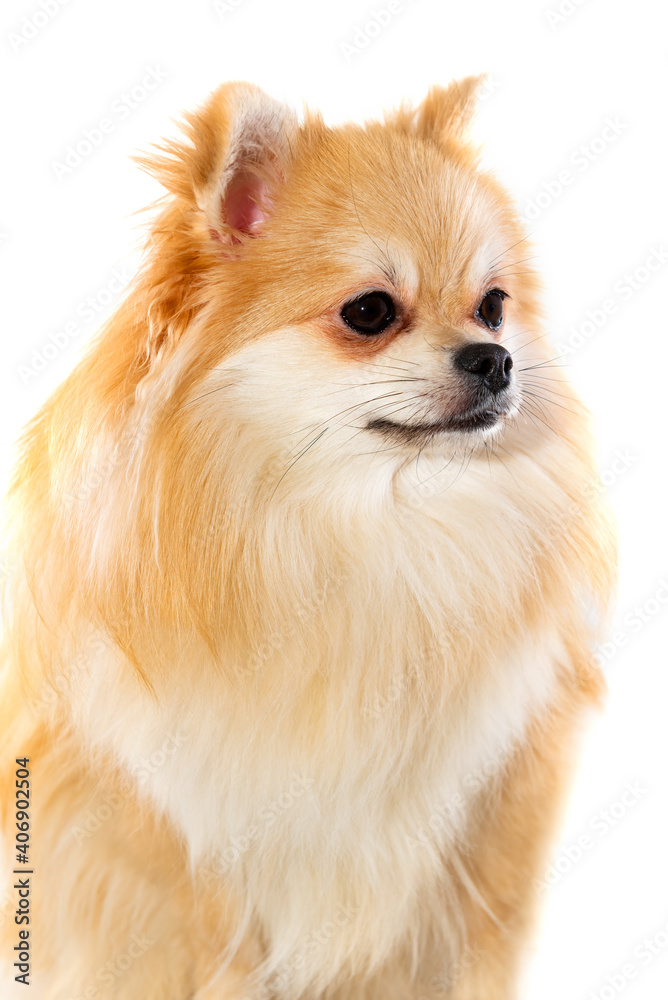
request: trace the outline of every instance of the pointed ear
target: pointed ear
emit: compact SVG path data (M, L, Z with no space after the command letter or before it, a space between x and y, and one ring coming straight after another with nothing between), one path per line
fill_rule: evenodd
M466 141L468 131L477 106L478 94L485 79L484 76L470 76L451 84L446 88L435 86L431 88L423 102L415 109L400 109L395 118L396 126L425 140L430 139L445 147L452 142L458 143Z
M203 184L196 189L197 201L213 233L224 242L238 242L242 235L260 235L271 211L273 193L284 177L288 164L291 140L298 126L294 112L268 96L259 88L245 84L232 84L219 89L206 110L208 117L204 132L214 131L217 141L213 166Z
M204 220L214 238L225 243L240 243L244 237L260 235L271 212L273 193L282 180L288 167L291 144L298 128L296 114L252 84L231 82L218 88L203 108L185 117L185 129L189 143L165 143L160 149L167 155L139 160L173 193L189 201L203 213Z

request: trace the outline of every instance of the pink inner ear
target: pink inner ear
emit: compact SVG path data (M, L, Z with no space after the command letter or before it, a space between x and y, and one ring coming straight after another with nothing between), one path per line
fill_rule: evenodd
M241 172L232 178L227 187L223 196L223 218L230 227L245 234L255 234L268 217L269 201L268 184L252 172Z

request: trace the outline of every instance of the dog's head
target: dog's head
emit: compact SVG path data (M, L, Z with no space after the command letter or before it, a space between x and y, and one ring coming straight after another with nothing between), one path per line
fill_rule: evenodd
M188 118L189 143L168 146L168 155L148 162L176 198L156 228L162 278L150 272L146 292L154 321L148 353L163 393L167 373L174 408L192 436L204 424L232 436L274 485L318 474L328 480L337 469L401 468L418 456L486 453L483 446L503 435L537 394L550 398L549 384L527 365L550 361L537 330L536 280L525 260L531 255L511 202L495 181L481 171L466 135L479 81L471 77L446 89L434 88L418 109L401 109L382 123L326 128L320 118L307 114L304 122L255 87L240 83L221 87L202 111ZM525 429L532 434L545 410Z

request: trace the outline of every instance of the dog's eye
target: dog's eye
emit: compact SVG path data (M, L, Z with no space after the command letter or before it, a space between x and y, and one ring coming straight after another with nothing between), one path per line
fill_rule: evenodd
M358 333L366 335L375 335L380 333L395 320L395 309L393 299L384 292L377 291L365 294L344 305L341 315L346 324Z
M490 329L495 331L499 329L503 322L503 300L507 298L507 294L499 289L493 289L486 293L477 310L476 315Z

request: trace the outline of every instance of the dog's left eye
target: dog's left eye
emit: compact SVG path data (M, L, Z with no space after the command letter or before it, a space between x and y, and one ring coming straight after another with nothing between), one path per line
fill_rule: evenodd
M482 320L488 328L495 331L499 329L502 325L504 316L503 307L503 300L507 298L507 294L499 289L491 289L483 298L476 312L476 317Z
M365 335L375 335L380 333L394 321L396 313L393 300L386 292L375 291L362 295L346 304L341 311L341 315L346 324L358 333Z

